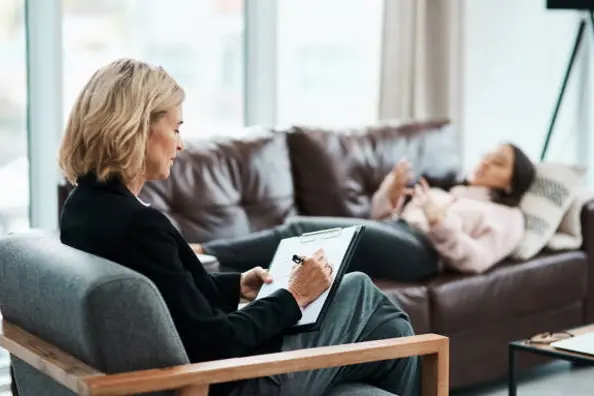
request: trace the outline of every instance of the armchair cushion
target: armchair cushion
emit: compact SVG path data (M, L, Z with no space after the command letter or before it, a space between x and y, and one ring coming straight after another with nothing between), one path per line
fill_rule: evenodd
M351 384L346 384L338 386L333 389L328 393L324 396L393 396L393 394L376 387L370 385L357 383L353 383Z

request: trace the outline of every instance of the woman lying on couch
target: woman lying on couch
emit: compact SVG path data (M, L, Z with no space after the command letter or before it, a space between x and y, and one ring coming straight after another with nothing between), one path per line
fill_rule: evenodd
M411 190L411 170L408 161L400 161L384 179L372 200L372 220L324 217L290 217L284 225L238 238L191 245L194 251L216 256L222 266L242 270L257 264L264 266L271 262L277 246L281 239L328 228L364 224L366 227L350 267L351 271L362 271L373 277L402 281L418 281L431 277L440 271L442 263L451 270L474 274L482 273L510 254L521 240L524 230L524 218L517 204L535 179L535 168L526 155L515 145L508 143L497 147L490 153L484 156L469 179L447 191L430 187L423 178Z

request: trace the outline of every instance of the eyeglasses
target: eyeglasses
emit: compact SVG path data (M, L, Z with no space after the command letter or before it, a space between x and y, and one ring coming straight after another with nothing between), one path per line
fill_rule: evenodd
M558 341L570 338L574 336L574 335L568 332L562 331L564 332L546 332L537 334L532 336L526 340L527 343L534 344L538 344L547 345L552 343Z

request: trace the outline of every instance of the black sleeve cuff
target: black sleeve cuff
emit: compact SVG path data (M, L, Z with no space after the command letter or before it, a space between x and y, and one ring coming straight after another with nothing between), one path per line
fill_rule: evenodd
M266 298L272 297L280 300L283 307L284 323L285 328L291 327L297 323L302 317L302 310L293 296L288 290L284 289L279 289Z

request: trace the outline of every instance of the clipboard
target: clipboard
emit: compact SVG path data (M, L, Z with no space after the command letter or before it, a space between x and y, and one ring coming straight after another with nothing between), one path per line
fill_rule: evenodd
M333 299L339 285L350 264L361 235L364 230L364 226L359 225L342 228L334 228L317 231L290 238L283 239L278 246L268 270L273 279L273 283L263 285L255 300L265 297L279 289L288 287L291 271L294 264L291 259L294 254L308 256L312 255L315 251L321 248L325 250L329 262L333 267L331 285L324 293L304 309L301 320L287 331L287 334L292 334L319 330L320 326Z

